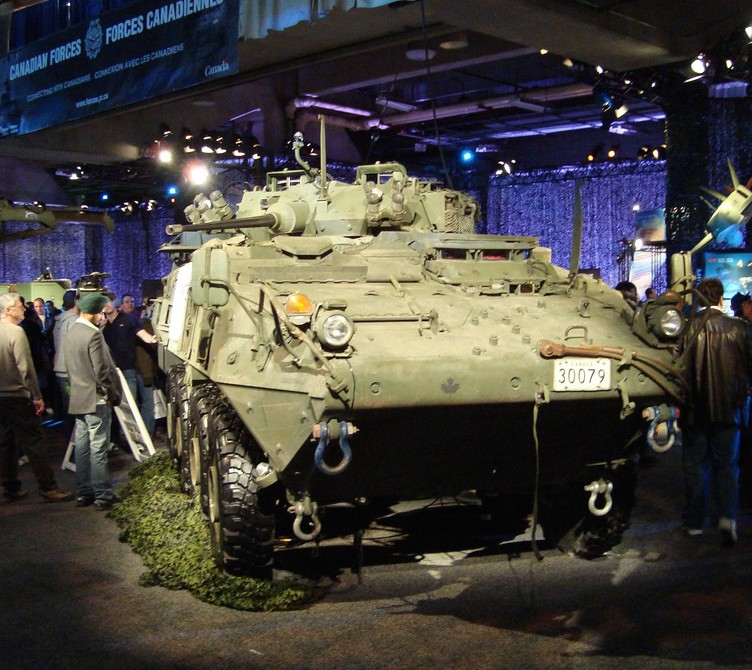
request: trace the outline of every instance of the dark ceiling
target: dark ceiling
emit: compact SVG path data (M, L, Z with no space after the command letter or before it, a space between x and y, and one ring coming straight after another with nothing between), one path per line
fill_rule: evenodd
M524 168L580 163L594 145L618 146L623 156L633 158L639 146L661 144L664 124L661 106L691 74L688 62L701 51L713 57L705 81L710 86L749 83L748 42L743 29L752 22L752 6L747 2L718 0L711 8L696 0L476 0L467 4L444 0L393 3L376 9L334 10L322 19L240 42L240 73L214 84L29 135L0 140L0 155L23 159L51 171L74 198L92 205L102 190L115 193L114 200L149 191L177 177L144 157L145 150L159 135L160 123L169 124L177 136L179 128L210 129L217 135L253 135L268 153L281 153L297 129L317 143L317 115L326 115L329 159L347 161L396 159L409 164L436 164L438 143L452 160L463 149L477 150L492 162L515 160ZM603 118L603 100L627 104L629 112L617 120ZM68 177L76 165L82 165L84 178L72 183Z

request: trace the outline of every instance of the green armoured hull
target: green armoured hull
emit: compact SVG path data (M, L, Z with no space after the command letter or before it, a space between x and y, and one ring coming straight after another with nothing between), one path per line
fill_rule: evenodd
M212 206L196 201L204 213L187 212L197 230L223 233L195 249L170 244L176 263L154 315L164 369L171 370L172 444L190 486L202 486L217 546L227 568L241 567L248 556L230 528L241 524L247 499L250 534L273 527L271 511L263 515L263 495L287 499L296 515L296 534L305 540L317 534L316 505L378 498L401 499L456 495L464 490L528 495L569 485L579 487L615 473L645 447L646 408L682 402L686 389L673 356L682 331L672 326L680 315L670 295L637 307L600 281L551 265L549 250L538 247L536 238L476 235L470 232L479 212L471 197L408 179L399 165L361 167L354 186L297 175L298 183L276 174L267 190L246 192L235 213L214 193ZM300 530L302 518L313 518L314 532ZM190 225L171 231L190 233ZM663 422L671 434L675 421Z

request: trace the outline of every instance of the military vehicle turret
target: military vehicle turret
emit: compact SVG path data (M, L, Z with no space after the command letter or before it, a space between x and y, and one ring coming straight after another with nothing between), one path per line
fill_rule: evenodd
M676 408L687 390L673 358L685 324L676 294L666 294L638 307L600 281L577 273L580 247L575 243L571 269L552 266L550 250L539 246L536 238L474 234L480 211L473 197L410 176L399 163L360 166L353 185L335 181L300 158L301 137L294 142L301 170L269 173L266 187L246 191L235 208L218 192L198 197L186 211L189 225L167 227L177 237L165 249L176 261L152 316L160 342L160 361L169 378L169 440L187 491L199 490L209 522L215 558L230 572L270 573L277 525L287 512L297 538L310 541L321 533L321 506L451 496L474 489L492 514L504 514L504 504L525 499L524 513L534 511L547 539L592 557L619 542L633 504L635 455L645 447L645 432L659 449L674 443Z

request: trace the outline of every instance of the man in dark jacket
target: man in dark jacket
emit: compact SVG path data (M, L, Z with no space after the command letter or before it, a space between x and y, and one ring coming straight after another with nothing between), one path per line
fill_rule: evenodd
M153 333L148 333L134 315L134 299L129 293L122 296L120 311L114 308L114 298L105 308L106 322L102 332L117 366L123 374L134 400L139 403L139 409L148 433L153 437L155 424L153 386L146 387L142 376L137 367L136 349L138 339L149 345L156 345L157 339Z
M725 546L734 546L737 541L736 521L739 509L738 480L738 461L740 434L749 381L752 377L752 336L746 323L723 313L723 284L716 278L707 278L698 283L697 289L710 305L693 319L686 335L684 356L692 389L687 431L683 451L683 467L687 500L684 516L685 527L689 535L700 535L705 521L709 488L712 481L719 527Z
M742 427L739 462L740 470L740 495L742 507L752 507L752 427L750 423L750 400L748 399L745 411L745 422ZM731 308L735 316L745 320L752 329L752 298L749 293L736 293L731 299Z
M63 340L62 349L70 385L69 413L76 416L74 439L77 487L77 506L87 506L93 503L98 511L111 508L115 499L108 470L108 453L111 418L111 406L117 406L122 398L122 390L116 368L103 337L97 326L104 317L103 310L109 299L101 293L90 293L79 300L80 315Z

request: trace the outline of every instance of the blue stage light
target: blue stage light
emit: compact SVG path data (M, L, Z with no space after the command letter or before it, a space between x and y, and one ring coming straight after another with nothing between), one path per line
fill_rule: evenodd
M466 162L471 162L474 158L474 152L473 152L469 150L464 150L461 154L462 161L468 163Z
M101 193L101 199L102 201L106 201L109 199L109 195L107 193L103 193L102 195Z
M167 194L171 196L173 196L177 194L177 187L173 186L169 186L167 190Z

